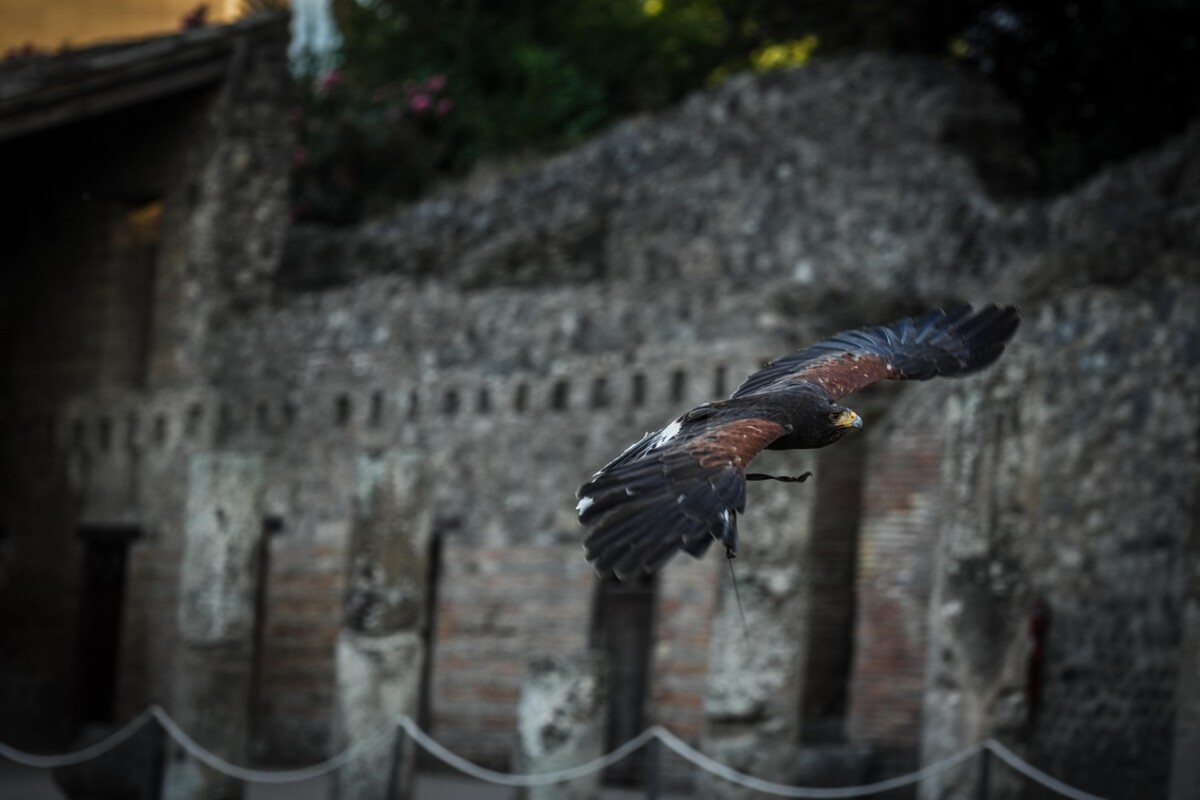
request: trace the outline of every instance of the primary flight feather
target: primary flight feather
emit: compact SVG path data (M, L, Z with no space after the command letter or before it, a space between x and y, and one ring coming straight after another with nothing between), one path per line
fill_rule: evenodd
M751 376L727 400L705 404L687 412L661 430L645 436L594 475L578 492L577 516L586 530L584 544L587 558L601 576L627 577L657 571L680 550L698 558L717 540L732 558L737 546L737 516L745 511L747 464L764 449L801 449L825 447L863 424L859 416L836 401L878 380L925 380L938 376L965 376L988 366L998 358L1020 323L1016 307L989 305L973 313L968 305L948 312L940 309L872 328L841 332L793 354L776 359Z

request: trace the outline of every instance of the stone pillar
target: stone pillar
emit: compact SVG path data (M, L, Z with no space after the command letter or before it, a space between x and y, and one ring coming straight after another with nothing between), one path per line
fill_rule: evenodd
M923 763L937 762L993 735L1012 747L1023 748L1029 721L1027 690L1030 651L1029 625L1036 606L1019 553L1021 539L1030 535L1022 515L997 512L1014 508L1021 471L1012 466L1029 463L1019 437L999 435L1014 413L1007 398L968 388L956 392L945 403L943 422L949 435L941 482L944 493L930 617L930 638L921 747ZM978 778L978 759L921 782L920 797L924 800L946 800L972 797ZM990 797L1004 799L1020 797L1021 780L1007 768L990 770Z
M804 484L778 484L751 487L754 509L743 525L739 556L734 562L745 627L728 569L722 582L710 646L709 685L705 705L706 727L701 750L736 770L767 780L790 783L797 763L808 602L808 584L803 556L811 534L812 509L819 490L820 473ZM702 772L697 781L701 796L712 798L751 798L756 794ZM812 453L799 453L790 455L786 469L776 471L797 474L815 467Z
M431 530L430 499L420 455L390 451L378 456L361 456L356 466L355 512L347 558L347 584L343 625L337 644L335 702L335 751L372 737L395 723L400 714L417 716L425 654L424 632L429 620L426 606ZM392 748L382 745L335 772L334 797L347 799L385 796ZM411 740L405 753L399 797L409 797L414 753Z
M226 453L195 454L189 461L178 613L180 650L170 711L176 720L201 746L234 763L245 763L251 671L253 659L257 565L263 518L264 468L261 457ZM241 783L221 776L174 747L170 754L164 777L164 797L170 800L218 800L241 797Z
M608 710L608 694L602 659L596 653L577 656L540 659L530 664L524 679L517 712L518 739L515 770L522 773L546 773L574 767L601 757L605 751ZM517 795L522 800L591 800L598 796L602 774L597 773L568 782L522 789Z

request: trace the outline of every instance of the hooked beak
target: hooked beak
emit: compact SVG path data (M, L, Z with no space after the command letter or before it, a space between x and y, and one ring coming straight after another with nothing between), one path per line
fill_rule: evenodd
M850 428L861 429L863 426L863 421L861 417L854 412L847 409L838 417L835 423L838 427L845 428Z

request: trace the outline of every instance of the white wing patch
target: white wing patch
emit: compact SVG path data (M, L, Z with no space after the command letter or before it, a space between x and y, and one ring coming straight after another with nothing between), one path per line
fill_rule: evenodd
M576 507L577 515L582 515L594 502L593 498L589 496L584 496L579 501Z
M652 442L650 448L652 449L661 447L676 437L680 432L682 427L680 419L676 419L659 433Z

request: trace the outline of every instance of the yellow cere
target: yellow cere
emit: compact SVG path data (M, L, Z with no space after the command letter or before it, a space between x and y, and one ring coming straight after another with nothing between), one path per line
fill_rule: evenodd
M837 421L837 425L840 427L853 427L859 418L855 412L848 410L840 415Z

